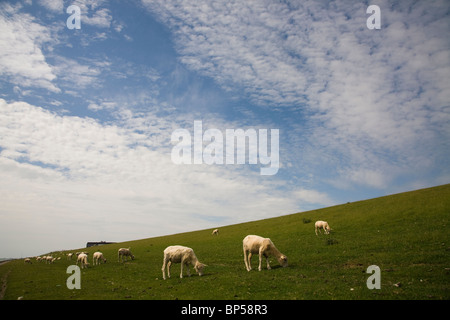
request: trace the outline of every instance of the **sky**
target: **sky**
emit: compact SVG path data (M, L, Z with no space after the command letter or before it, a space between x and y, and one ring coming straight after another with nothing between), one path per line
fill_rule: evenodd
M450 3L446 1L276 1L272 0L250 1L162 1L24 0L0 2L0 257L27 257L58 250L84 247L87 241L125 241L216 227L278 216L443 184L450 183ZM269 166L261 156L261 148L249 142L245 147L249 154L244 163L176 163L173 158L174 149L181 146L193 158L200 152L221 156L220 149L210 147L225 145L227 129L255 130L259 142L264 131L268 133L266 147L279 157L278 170L268 175L261 174L261 169ZM380 29L369 29L366 21L376 17L366 9L373 4L379 6ZM248 161L252 149L260 150L256 163ZM190 137L173 139L173 134L181 131L190 133ZM195 136L194 122L201 124L200 135ZM79 15L68 9L71 4L79 8Z

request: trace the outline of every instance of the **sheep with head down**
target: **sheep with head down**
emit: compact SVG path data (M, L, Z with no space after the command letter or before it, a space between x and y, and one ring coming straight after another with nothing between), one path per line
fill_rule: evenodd
M325 234L329 234L332 229L330 228L329 224L325 221L316 221L315 226L315 232L317 236L318 234L318 230L320 234L322 232L319 230L323 229L325 233Z
M84 268L87 268L89 264L88 261L88 255L85 253L80 253L77 258L76 266L80 262L82 270Z
M124 258L125 258L125 262L127 261L127 257L130 257L132 261L135 258L130 249L131 248L120 248L118 251L118 259L119 263L120 261L124 262Z
M259 265L258 270L261 271L262 258L263 256L266 258L267 268L269 271L271 268L269 262L269 256L275 256L278 261L282 267L287 267L288 263L287 257L278 250L273 243L270 238L265 238L255 235L247 235L243 240L244 261L247 271L251 271L251 258L253 254L259 254Z
M170 268L172 263L181 263L181 267L180 278L183 278L183 269L185 265L187 268L187 273L190 277L190 272L189 265L193 265L196 272L201 276L203 275L203 270L206 265L199 262L192 248L178 245L167 247L164 251L164 257L162 269L163 277L164 281L166 278L165 271L167 267L167 274L170 279Z
M93 265L99 265L102 260L104 264L107 260L106 259L102 253L98 251L93 254Z

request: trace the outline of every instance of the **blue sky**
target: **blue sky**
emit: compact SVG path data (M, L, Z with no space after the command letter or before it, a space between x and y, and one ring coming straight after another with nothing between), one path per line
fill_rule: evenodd
M396 193L450 182L449 160L450 76L449 4L445 1L380 1L376 3L346 1L71 1L25 0L1 2L0 7L0 232L0 257L24 257L61 249L80 248L88 241L123 241L207 228L276 216ZM171 133L182 128L193 132L194 120L201 120L205 129L279 129L280 167L276 175L264 176L259 174L260 165L175 165L171 159ZM381 11L381 30L368 30L366 8L377 3ZM81 11L81 29L69 29L66 24L69 5L77 5Z

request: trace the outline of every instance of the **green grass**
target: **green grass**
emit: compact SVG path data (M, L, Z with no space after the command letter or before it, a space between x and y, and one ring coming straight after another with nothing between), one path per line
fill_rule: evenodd
M425 189L269 219L221 227L219 236L211 236L211 229L82 249L90 252L90 263L93 251L101 250L109 262L81 270L81 290L70 290L65 286L68 275L65 268L74 263L63 258L51 265L34 262L30 266L19 259L0 266L0 279L8 279L4 299L99 299L117 300L138 299L289 299L450 299L450 243L447 228L450 210L450 185L436 187ZM253 271L245 271L242 249L242 239L248 234L256 234L271 238L279 250L289 257L289 268L280 268L275 258L271 259L272 270L257 271L257 255L252 258ZM175 244L186 245L194 249L200 261L208 265L203 276L199 277L191 268L191 277L179 278L180 264L172 265L172 278L163 281L161 270L164 247ZM378 265L381 270L381 289L369 290L365 284L369 275L365 272L369 265ZM121 247L131 247L136 259L122 264L117 261L117 249ZM330 235L314 235L314 221L327 220L333 229Z

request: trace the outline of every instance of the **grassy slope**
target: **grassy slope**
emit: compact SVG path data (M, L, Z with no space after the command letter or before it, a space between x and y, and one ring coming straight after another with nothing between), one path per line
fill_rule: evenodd
M5 299L16 299L21 296L25 299L450 299L449 266L450 243L447 228L450 210L450 185L436 187L269 219L222 227L219 236L213 237L210 230L205 230L102 246L101 250L109 261L105 264L82 270L80 290L69 290L66 286L66 267L73 263L63 259L50 266L35 262L31 265L25 265L20 259L0 266L0 280L9 272ZM256 234L271 238L281 252L289 257L289 268L279 268L275 259L271 259L272 270L257 271L257 255L253 259L253 271L247 272L244 267L242 248L242 240L246 234ZM179 277L180 264L172 265L172 278L163 282L161 273L162 253L165 246L179 244L193 247L200 261L208 265L204 276ZM366 285L368 265L377 264L381 269L381 290L369 290ZM320 219L328 221L333 229L332 235L314 235L314 221ZM123 264L117 262L117 251L118 247L130 247L137 259ZM99 248L94 247L87 249L91 254ZM304 223L303 219L310 219L311 223Z

